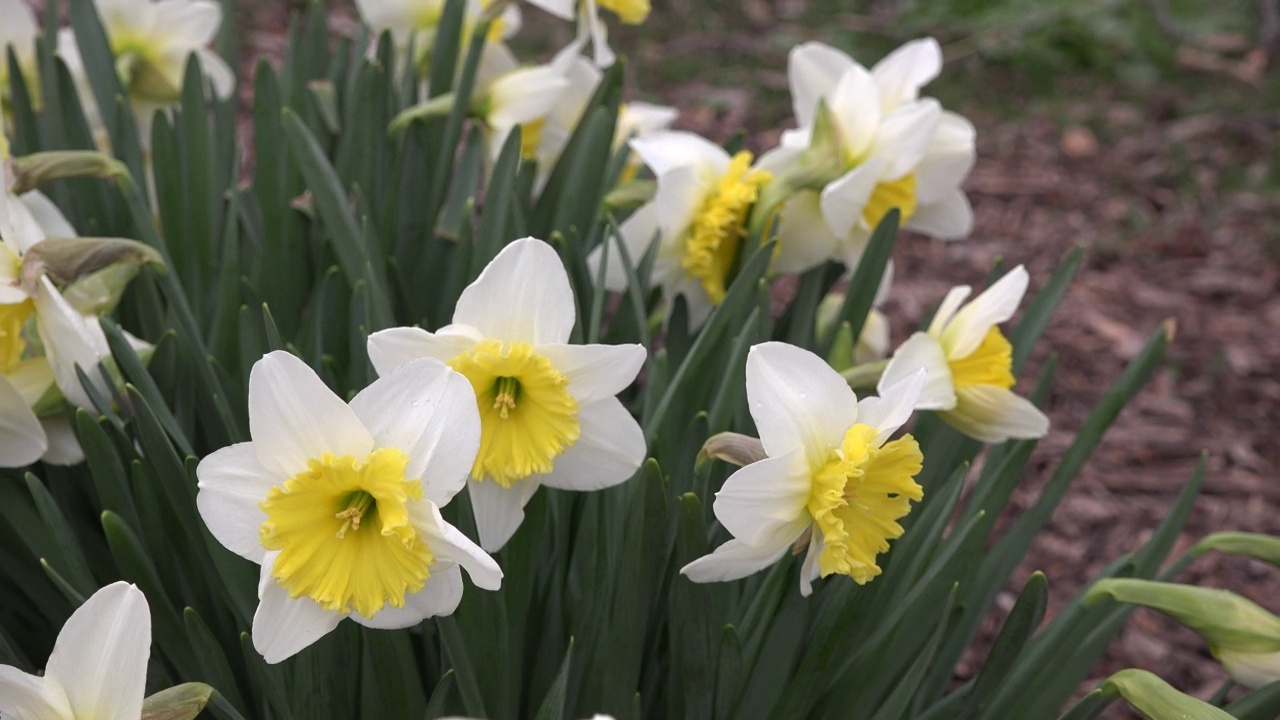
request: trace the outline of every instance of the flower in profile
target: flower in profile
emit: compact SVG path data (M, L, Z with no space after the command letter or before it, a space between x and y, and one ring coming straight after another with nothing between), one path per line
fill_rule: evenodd
M730 277L746 237L748 218L763 188L772 181L772 174L752 167L752 153L743 150L732 156L720 147L689 132L664 132L631 141L631 145L657 177L657 190L652 200L637 210L620 226L620 240L633 260L641 258L654 240L659 243L652 275L669 300L683 294L689 307L690 327L698 327L725 297ZM627 279L619 251L611 251L605 273L605 287L613 291L625 290ZM602 251L598 247L588 259L593 269L599 266Z
M42 720L89 720L93 718L139 718L142 712L151 640L151 620L145 595L132 584L116 582L97 591L74 612L60 631L42 676L30 675L10 666L0 666L0 714L7 718L38 718Z
M937 410L943 420L965 434L984 442L997 443L1013 438L1037 438L1047 434L1049 419L1030 402L1011 391L1016 381L1012 369L1012 346L996 325L1012 317L1026 291L1029 279L1027 271L1021 264L962 307L971 290L967 285L951 289L940 305L926 331L915 333L895 351L879 382L882 389L923 368L928 377L916 409Z
M404 53L412 46L415 57L407 59L418 74L425 77L429 72L431 56L434 49L436 35L445 10L446 0L355 0L361 20L376 34L389 31L397 53ZM509 3L490 27L487 40L497 42L515 33L521 24L518 6ZM464 10L463 29L463 42L469 40L471 28L482 19L487 8L495 3L490 0L467 0Z
M305 362L278 350L259 360L252 369L249 385L250 441L225 447L204 458L197 467L199 512L215 538L230 550L261 565L258 606L252 630L253 644L269 663L283 661L334 629L344 616L373 629L411 627L427 617L452 613L462 598L461 566L480 588L498 589L503 574L493 560L440 516L439 508L462 488L479 443L479 421L467 380L436 361L422 360L396 368L357 394L348 405L331 392Z
M394 328L374 333L368 340L369 357L380 374L387 375L400 365L424 357L442 360L469 380L480 417L480 448L470 469L469 491L482 547L491 552L503 547L524 519L524 507L540 485L567 490L597 490L630 479L644 458L646 445L638 424L615 395L632 383L647 357L642 345L568 345L577 312L568 276L555 251L540 239L526 238L508 244L461 294L451 323L434 333L418 328Z
M922 500L923 490L914 480L923 465L917 441L910 435L888 440L908 419L924 381L922 372L882 391L881 396L858 400L843 378L812 352L783 343L771 342L750 348L746 366L747 396L766 459L743 466L726 481L714 500L715 516L734 537L711 554L687 564L680 572L697 583L739 579L776 563L786 552L807 550L800 574L801 593L809 596L814 578L843 573L862 585L881 573L875 557L889 549L889 541L904 533L898 521L910 512L910 502Z
M650 0L528 0L533 4L565 20L577 20L579 42L584 43L589 39L592 43L595 63L600 67L610 67L616 60L616 56L608 45L607 28L599 15L602 8L616 15L624 24L639 25L646 21L651 11Z
M7 116L10 110L10 98L11 82L7 51L12 48L19 69L26 83L29 92L37 93L40 85L36 82L37 76L37 59L35 55L35 42L39 32L39 27L33 12L25 0L0 0L0 18L4 18L4 22L0 24L0 117Z
M869 70L835 48L816 42L801 44L790 53L788 70L798 128L784 134L781 147L761 158L761 165L781 177L792 191L785 199L779 227L780 244L775 270L798 273L832 257L854 268L873 230L892 207L900 210L902 226L934 237L950 239L966 237L972 226L972 210L959 185L974 164L974 127L960 115L943 110L935 99L919 97L920 88L939 74L943 58L935 40L928 38L907 43Z
M489 158L495 161L508 136L517 126L521 127L522 157L536 159L543 142L542 134L549 118L571 87L570 74L575 53L561 51L551 63L523 68L505 44L493 43L485 46L476 78L477 90L471 100L472 114L488 128L487 141Z

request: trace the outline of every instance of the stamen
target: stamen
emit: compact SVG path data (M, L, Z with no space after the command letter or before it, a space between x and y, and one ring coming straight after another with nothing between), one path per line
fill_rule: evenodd
M368 492L358 491L351 496L346 509L336 514L335 518L345 520L336 534L336 538L343 539L348 529L359 532L361 522L364 514L374 502L373 498Z
M516 397L519 390L519 381L513 377L500 377L496 383L497 392L492 409L499 410L499 416L503 419L508 419L510 411L516 409Z

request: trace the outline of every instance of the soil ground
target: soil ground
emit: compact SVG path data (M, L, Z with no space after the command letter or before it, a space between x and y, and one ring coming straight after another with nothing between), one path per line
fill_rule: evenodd
M1028 378L1051 353L1059 365L1047 409L1054 426L1031 462L1032 470L1013 498L1010 516L1029 506L1092 407L1153 330L1168 318L1178 329L1165 364L1138 397L1122 412L999 602L1005 610L1031 571L1044 570L1052 589L1051 615L1115 557L1138 548L1160 521L1202 454L1208 452L1208 479L1174 556L1211 531L1240 530L1280 534L1280 442L1275 439L1280 410L1280 116L1278 73L1258 74L1255 56L1215 64L1191 54L1180 77L1132 86L1066 73L1049 93L1007 68L990 67L973 54L948 63L934 93L978 127L978 163L965 185L977 217L972 239L949 244L905 235L896 253L897 278L887 307L898 343L952 284L980 284L996 258L1031 270L1033 293L1072 248L1086 247L1086 262L1038 349ZM681 126L720 141L745 128L750 148L767 148L787 122L785 53L796 40L825 38L822 29L781 24L792 3L743 3L748 29L670 34L659 28L616 33L614 45L636 60L630 74L648 91L643 98L678 106ZM1099 679L1122 667L1145 667L1192 695L1208 699L1227 679L1198 636L1155 613L1141 610L1132 616L1096 673ZM1183 582L1232 589L1280 612L1280 570L1258 562L1210 554L1178 577ZM280 54L286 3L243 3L246 57ZM351 8L337 7L332 23L340 32L355 27ZM973 672L982 660L978 651L960 671ZM733 66L703 60L728 54ZM987 637L1003 619L989 618Z

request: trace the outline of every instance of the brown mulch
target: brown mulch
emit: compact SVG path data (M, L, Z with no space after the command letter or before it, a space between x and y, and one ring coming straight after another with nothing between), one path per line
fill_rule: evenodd
M1005 611L1032 570L1043 570L1051 583L1051 616L1112 559L1139 548L1162 519L1204 450L1209 456L1205 487L1173 556L1210 532L1230 529L1280 534L1280 444L1271 439L1280 414L1280 183L1275 138L1280 137L1280 113L1224 109L1197 115L1176 87L1154 88L1137 99L1113 89L1088 87L1077 104L1022 112L1015 117L974 107L959 107L978 127L978 164L965 185L977 213L973 238L955 244L904 236L896 253L897 279L886 311L895 321L894 341L898 343L953 283L981 284L995 258L1029 267L1033 293L1074 246L1087 248L1085 264L1038 348L1026 377L1032 377L1051 353L1059 363L1047 409L1054 426L1031 460L1029 475L1012 499L1010 517L1029 507L1089 412L1154 329L1170 318L1178 328L1166 362L1136 399L1122 412L997 604ZM1209 698L1227 678L1197 635L1153 612L1140 610L1131 617L1096 672L1098 680L1123 667L1145 667L1196 697ZM683 107L682 126L721 141L745 125L758 149L778 132L753 126L750 93L739 84L718 86L692 79L656 88L656 99ZM1232 589L1280 612L1280 570L1256 562L1210 554L1177 578L1185 582ZM246 57L282 54L284 4L244 3ZM786 88L782 65L760 78L761 87ZM339 8L332 24L341 31L354 27L350 9ZM977 652L960 669L972 674L983 657ZM983 636L990 640L1003 618L992 617ZM1130 717L1124 708L1113 708L1111 717Z

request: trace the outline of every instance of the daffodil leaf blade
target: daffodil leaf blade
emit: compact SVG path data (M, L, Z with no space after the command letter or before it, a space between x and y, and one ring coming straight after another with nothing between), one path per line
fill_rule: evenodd
M1147 671L1138 669L1126 669L1113 674L1103 685L1112 689L1148 718L1158 719L1174 717L1187 720L1234 720L1233 716L1225 711L1178 691L1157 676Z
M117 97L127 96L127 91L122 86L108 38L94 3L69 2L70 21L83 63L90 88L99 108L114 108ZM112 113L102 113L109 137L117 138L118 128ZM56 33L47 36L55 37Z
M942 610L940 619L926 644L904 674L897 679L897 683L870 720L894 720L906 716L919 686L932 666L938 649L949 627L949 622L957 613L956 601L958 584L953 584L950 595L946 602L940 606ZM849 717L844 714L849 707L846 703L845 709L828 716L832 718ZM842 699L846 696L836 695Z
M1253 691L1226 705L1225 710L1239 720L1271 720L1276 717L1280 716L1280 681L1276 681Z
M432 690L424 711L423 718L438 718L444 716L449 705L453 690L456 685L456 672L452 669L448 669L442 674Z
M1080 700L1057 719L1060 720L1092 720L1100 715L1116 698L1115 693L1101 689L1096 689L1080 699Z
M573 657L574 642L571 637L567 649L555 679L544 698L535 717L535 720L559 720L564 717L566 709L566 697L570 673L571 662Z
M1019 594L977 675L964 712L956 716L957 720L965 720L980 711L986 700L1004 679L1017 662L1028 641L1039 626L1044 617L1048 602L1048 583L1043 573L1035 572L1030 577Z
M736 629L728 624L722 628L718 654L715 702L715 719L720 720L729 720L734 701L740 692L743 670L743 661L741 641Z
M197 612L192 607L186 607L183 612L183 620L187 639L191 646L201 671L199 676L220 693L236 708L246 707L228 659L216 637Z
M454 672L464 708L467 714L476 717L486 717L485 703L470 655L456 619L451 616L439 617L435 622L439 631L445 659Z
M422 681L424 675L414 655L410 637L404 633L391 633L362 629L361 637L362 659L361 701L360 706L362 713L377 717L423 717L426 699Z
M295 717L292 706L285 693L285 680L282 665L269 665L257 651L248 632L240 632L239 643L246 673L262 708L261 712L269 707L271 712L283 720L291 720Z
M887 267L892 258L901 216L898 208L892 208L881 220L875 229L852 274L843 303L837 316L839 320L850 322L852 337L860 337L867 317L874 305L875 298ZM826 355L830 350L833 337L823 338L819 354Z
M75 534L57 503L39 478L29 472L24 474L24 480L42 524L47 532L48 545L41 549L41 554L82 597L88 597L96 588L88 563L80 551Z
M671 688L683 688L683 693L672 693L672 699L682 710L671 717L712 718L713 708L715 634L710 621L710 586L693 583L681 578L673 583L670 639L673 655L671 666ZM676 566L682 566L708 553L706 523L702 503L696 495L685 493L678 501L679 514L676 556Z
M1046 284L1024 306L1021 319L1008 335L1013 348L1013 363L1012 370L1016 377L1023 370L1033 348L1064 298L1083 261L1084 250L1081 246L1071 251L1054 272Z
M93 480L102 509L114 511L132 525L138 522L137 511L129 491L129 485L123 462L126 456L110 438L100 422L84 409L80 408L75 411L74 419L77 437L85 454L86 466Z

